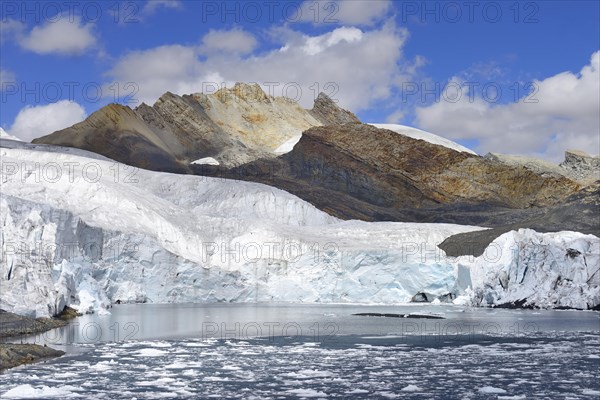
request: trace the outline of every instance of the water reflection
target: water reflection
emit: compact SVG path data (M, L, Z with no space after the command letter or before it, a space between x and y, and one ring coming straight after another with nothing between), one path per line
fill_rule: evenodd
M443 340L472 335L508 336L519 337L535 332L568 331L600 331L600 313L580 311L551 311L474 309L450 305L413 305L391 306L278 304L222 304L127 304L115 305L108 315L85 315L74 320L67 326L22 339L27 342L53 345L73 352L73 345L85 343L194 338L239 339L244 340L256 337L310 337L317 342L336 336L351 335L376 336L434 336ZM408 314L412 313L441 315L445 319L414 319L352 316L363 312Z

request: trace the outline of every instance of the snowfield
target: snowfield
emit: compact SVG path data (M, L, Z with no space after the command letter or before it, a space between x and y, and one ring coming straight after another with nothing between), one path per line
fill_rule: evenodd
M395 124L369 124L381 129L387 129L412 138L426 141L433 144L440 145L459 152L465 152L476 155L477 153L457 143L443 137L436 135L435 134L407 126Z
M21 141L20 139L14 136L9 134L1 127L0 128L0 139L12 140L17 141Z
M141 170L101 158L89 158L88 153L68 148L62 154L54 147L35 146L32 150L25 145L4 140L0 149L1 173L0 215L2 256L0 272L0 308L22 314L41 316L55 315L68 305L82 312L104 312L114 302L261 302L265 301L392 304L407 302L422 291L432 298L450 295L465 300L465 290L474 284L473 298L496 277L478 260L448 258L436 245L449 236L482 228L447 224L379 223L337 220L291 194L262 184L196 176L179 175ZM571 303L579 305L591 300L598 302L597 273L592 281L573 280L577 288L585 287L583 296L570 290ZM576 235L580 260L598 261L598 237ZM547 243L558 256L575 233L561 233ZM510 268L512 260L505 256L492 271ZM512 295L518 297L519 289L511 279ZM485 299L502 300L500 295L485 295ZM551 301L555 297L541 296L539 301ZM563 268L583 265L579 260ZM517 244L526 237L514 236ZM546 277L540 273L530 279ZM471 279L470 268L477 272Z
M433 144L440 145L459 152L465 152L476 155L477 153L457 143L443 137L415 128L407 126L395 124L368 124L377 128L390 130L395 132L412 138L426 141ZM295 145L300 141L302 134L300 134L291 138L279 146L274 152L275 154L280 155L285 154L292 151Z

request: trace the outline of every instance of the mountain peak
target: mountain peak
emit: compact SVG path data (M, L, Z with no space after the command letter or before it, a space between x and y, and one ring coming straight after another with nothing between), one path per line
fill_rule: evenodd
M231 88L223 87L213 94L222 102L227 103L233 100L237 101L242 100L248 102L253 102L270 103L271 101L268 95L264 92L259 84L255 83L246 83L238 82Z
M352 112L340 108L328 95L321 91L315 100L313 108L308 112L314 117L325 125L340 125L348 123L362 123Z

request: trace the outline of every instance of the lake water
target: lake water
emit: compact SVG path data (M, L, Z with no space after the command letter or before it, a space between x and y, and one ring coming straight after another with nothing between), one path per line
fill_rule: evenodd
M113 306L110 316L86 315L75 320L69 326L26 339L30 342L44 343L66 351L66 356L43 363L19 367L0 375L0 397L21 396L39 397L132 398L421 398L475 399L564 398L587 399L600 398L600 312L473 309L449 305L368 306L346 305L252 304L137 304ZM352 313L437 314L445 319L388 318L356 316Z

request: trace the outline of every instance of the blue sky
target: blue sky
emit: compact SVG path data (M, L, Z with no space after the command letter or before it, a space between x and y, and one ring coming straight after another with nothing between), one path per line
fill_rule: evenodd
M559 161L565 148L575 147L598 154L599 87L598 52L600 48L600 1L481 2L349 1L268 2L174 1L152 1L106 2L2 2L0 62L2 84L0 126L12 134L27 140L73 124L113 100L135 106L131 99L151 103L166 90L182 94L240 81L270 82L273 94L294 97L309 108L319 88L331 94L341 105L355 111L363 121L399 123L418 127L466 144L482 154L489 151L529 154Z

